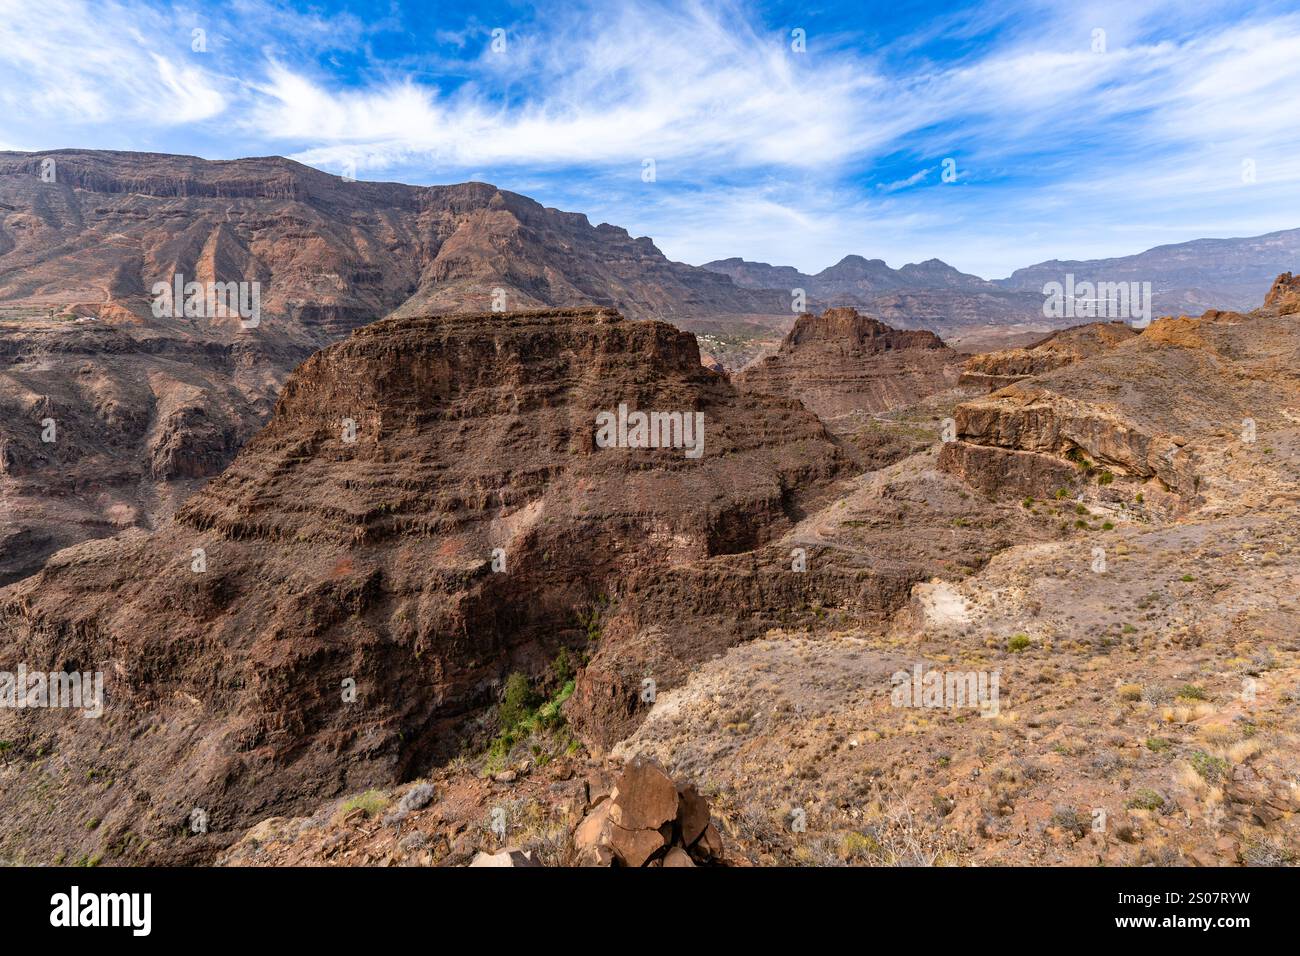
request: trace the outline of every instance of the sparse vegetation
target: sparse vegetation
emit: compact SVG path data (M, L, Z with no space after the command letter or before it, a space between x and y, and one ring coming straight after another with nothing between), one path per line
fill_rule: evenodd
M566 650L562 649L550 666L551 677L558 683L565 678L553 696L543 700L523 673L513 672L507 679L502 701L498 708L498 733L489 746L485 770L492 773L507 761L512 750L519 744L530 741L538 734L557 731L565 725L562 707L573 693L576 685L570 660ZM531 751L540 764L547 762L556 750L533 740ZM567 738L558 746L561 752L575 752L577 743Z
M390 804L390 797L375 789L370 789L345 801L340 808L340 813L345 816L357 810L361 810L367 818L373 818L379 816Z
M1163 808L1165 804L1165 798L1156 791L1148 788L1144 788L1137 791L1134 795L1126 804L1126 808L1153 811L1157 811Z
M1194 770L1207 782L1213 784L1217 783L1227 774L1228 768L1227 761L1222 758L1213 756L1201 751L1197 751L1188 758Z

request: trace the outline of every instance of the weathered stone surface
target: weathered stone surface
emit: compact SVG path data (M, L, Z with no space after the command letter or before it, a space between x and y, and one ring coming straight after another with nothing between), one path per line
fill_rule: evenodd
M675 818L678 810L678 792L670 777L654 762L641 758L635 758L626 765L615 786L611 796L611 821L616 825L630 830L656 829Z
M624 866L665 865L693 865L685 852L710 826L708 804L692 784L676 784L658 763L642 757L633 757L623 767L609 799L601 802L576 827L573 837L575 855L582 865L608 865L611 859ZM721 859L721 841L715 830L702 853L704 858ZM666 847L671 848L666 856L661 851Z
M833 308L819 315L800 315L778 351L737 374L736 383L746 391L794 397L825 420L856 411L881 412L912 403L957 381L956 356L932 331L900 331L849 308Z
M417 765L451 754L460 722L494 702L496 686L521 661L540 671L559 648L586 640L578 619L631 576L762 545L789 528L802 505L826 498L847 463L816 417L788 399L742 397L724 378L700 366L695 337L660 322L629 322L607 309L385 319L312 356L285 385L272 422L243 448L235 462L150 535L139 532L65 551L40 572L0 594L0 664L109 660L106 693L115 703L103 720L61 724L61 760L101 767L108 739L134 741L113 771L120 784L109 798L126 828L152 835L149 854L200 854L241 823L336 792L393 784ZM595 416L621 404L704 415L704 454L693 460L680 448L597 447ZM205 839L175 843L172 823L195 806L221 806L224 820ZM361 705L339 704L344 680L355 680ZM147 714L160 730L144 735L130 731ZM29 714L32 724L55 727L57 714ZM6 787L0 807L31 796ZM492 571L496 548L506 555L506 574ZM191 570L196 548L205 552L206 571ZM10 830L11 839L46 839L33 831ZM131 796L143 789L154 795L150 807ZM355 422L356 441L347 441L344 419ZM197 724L184 714L197 706L205 716Z
M1051 371L1016 382L988 396L958 405L955 416L958 441L943 448L942 466L985 490L1052 495L1072 467L1080 478L1091 479L1102 473L1151 484L1158 490L1174 493L1185 507L1204 493L1203 481L1214 473L1206 464L1207 450L1223 435L1238 435L1250 423L1257 430L1288 425L1299 377L1292 366L1294 319L1267 308L1248 316L1210 311L1200 318L1163 318L1120 344Z
M721 858L723 851L723 844L721 836L716 827L711 821L706 827L698 842L692 847L692 851L702 858L714 860Z
M8 519L0 530L0 585L34 573L51 553L72 543L162 522L203 480L218 473L267 419L288 373L314 351L383 316L485 311L502 294L509 309L608 305L636 318L678 320L720 314L786 312L784 294L743 289L717 273L667 260L650 240L479 182L436 187L346 180L277 156L217 162L158 153L62 150L45 153L0 153L0 384L0 505ZM259 326L245 329L236 315L156 316L152 289L180 274L186 282L258 283ZM59 441L41 443L42 419L57 421ZM42 162L57 163L57 181L42 181Z
M478 852L469 866L474 867L510 867L514 868L529 867L540 867L541 863L536 860L530 851L524 851L515 847L508 847L492 854L482 851Z
M611 826L609 832L609 848L623 865L630 867L641 867L659 850L665 846L665 840L657 830L626 829L618 826Z
M679 847L672 847L663 858L663 867L667 868L671 867L680 868L694 868L695 864L690 857L688 853Z
M585 863L593 862L594 852L599 846L608 846L610 825L609 818L611 805L609 800L604 800L589 812L575 830L573 838L574 847L580 860Z
M1300 276L1288 272L1278 276L1265 299L1265 306L1277 309L1279 313L1284 315L1300 313Z
M1078 326L1052 333L1035 343L1024 347L989 352L971 357L963 366L959 384L983 386L995 390L1025 378L1042 374L1109 350L1137 335L1137 331L1125 322L1098 322Z
M698 791L694 784L687 783L679 789L679 810L677 819L683 843L688 846L694 844L711 821L708 802Z

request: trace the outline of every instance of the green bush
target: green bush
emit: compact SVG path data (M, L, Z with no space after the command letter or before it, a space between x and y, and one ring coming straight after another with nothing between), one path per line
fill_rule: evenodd
M1228 764L1223 758L1215 757L1199 751L1192 754L1189 759L1192 766L1200 776L1209 783L1214 784L1226 776L1228 769Z
M1143 788L1139 790L1126 804L1127 808L1154 811L1161 809L1165 803L1164 797L1155 790Z
M562 686L571 681L575 676L575 670L567 649L562 646L551 666L552 675L557 683Z
M342 804L341 812L345 815L357 809L363 810L367 818L377 817L390 803L389 798L378 790L372 789L347 800Z
M502 700L498 708L498 718L502 731L512 731L528 717L537 700L527 677L519 672L512 672L507 678Z
M1017 653L1029 647L1031 643L1029 636L1025 634L1017 634L1009 639L1007 647L1010 652Z

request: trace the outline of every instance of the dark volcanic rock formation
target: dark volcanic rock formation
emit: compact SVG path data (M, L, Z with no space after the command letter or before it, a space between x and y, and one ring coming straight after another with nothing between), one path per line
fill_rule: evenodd
M956 356L932 331L899 331L849 308L836 308L817 316L801 315L775 355L769 356L740 373L735 380L747 391L795 397L825 420L855 411L882 412L912 403L951 384Z
M0 711L0 738L12 742L0 794L0 844L10 858L41 859L111 846L116 859L204 860L260 815L306 806L327 795L401 779L455 750L464 720L491 702L508 670L539 671L562 643L582 644L584 614L633 576L765 546L825 497L846 462L817 419L788 398L741 396L725 378L701 366L694 337L662 323L625 321L612 311L562 311L385 319L314 355L287 381L271 423L244 447L232 465L152 534L136 531L62 550L39 573L0 592L0 670L103 671L106 683L105 714L96 721L66 710ZM693 460L679 448L597 447L595 415L619 407L704 414L704 454ZM194 807L208 813L210 833L180 836ZM87 773L111 777L111 785L86 793ZM85 819L103 821L88 834Z
M162 154L62 150L35 154L0 153L0 450L0 584L32 573L56 548L131 526L151 527L189 494L193 481L218 473L267 416L285 376L312 352L393 311L401 315L594 304L620 308L634 318L684 319L723 313L786 311L784 297L737 288L726 276L667 260L650 240L482 183L421 187L393 183L353 182L277 157L218 162ZM261 323L244 329L235 316L155 316L151 290L179 274L187 281L259 283ZM58 442L40 440L46 418L56 421Z

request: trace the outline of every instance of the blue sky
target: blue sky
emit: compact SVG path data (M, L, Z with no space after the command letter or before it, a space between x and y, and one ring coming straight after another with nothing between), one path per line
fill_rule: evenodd
M1255 235L1300 224L1300 3L1026 2L753 3L611 0L546 3L187 3L0 0L0 148L31 150L74 146L186 153L214 159L279 153L331 172L423 184L480 179L651 237L670 257L693 263L734 255L816 271L851 253L902 264L934 257L990 278L1042 259L1119 255L1203 236Z

